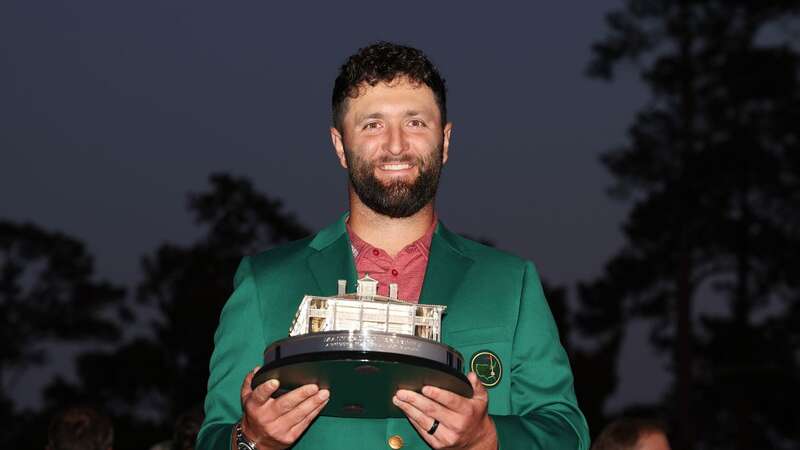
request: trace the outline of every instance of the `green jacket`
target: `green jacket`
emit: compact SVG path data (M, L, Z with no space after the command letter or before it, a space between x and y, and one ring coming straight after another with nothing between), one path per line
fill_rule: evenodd
M495 424L501 449L589 449L588 427L576 401L571 370L533 264L454 234L439 224L434 234L420 302L448 305L443 321L442 341L460 351L467 366L472 355L481 350L490 350L500 358L503 374L499 383L489 390L489 412ZM344 218L312 237L283 245L243 260L235 276L235 290L223 309L216 334L205 405L206 417L199 434L196 448L200 450L221 450L230 448L231 426L241 417L240 388L247 373L262 362L264 347L278 339L285 338L299 302L305 294L328 296L336 294L338 279L346 279L349 287L355 286L356 273ZM429 448L406 419L362 419L319 417L295 445L294 449L387 449L390 436L399 435L404 441L404 450Z

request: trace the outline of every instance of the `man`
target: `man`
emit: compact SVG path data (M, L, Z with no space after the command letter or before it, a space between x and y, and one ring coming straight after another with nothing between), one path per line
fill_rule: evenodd
M447 121L445 82L423 53L412 48L381 42L360 50L343 65L334 87L332 141L339 162L349 173L349 214L313 237L279 247L243 260L235 278L236 288L222 312L211 363L205 421L198 437L198 449L223 449L233 445L261 450L285 448L305 449L446 448L494 449L499 448L588 449L588 430L573 393L571 372L533 264L455 235L436 221L434 198L442 165L448 161L452 125ZM302 295L335 295L337 279L347 279L349 287L366 272L380 281L383 295L389 282L398 282L400 299L447 305L442 340L460 351L473 367L492 367L467 375L475 393L471 399L428 386L419 393L400 389L392 399L407 419L354 419L317 416L333 393L314 385L300 387L274 400L270 395L279 388L279 380L269 380L251 391L252 369L260 362L265 345L284 337Z
M195 446L196 438L203 420L203 411L196 406L180 415L176 421L174 428L173 438L171 444L171 450L195 450Z
M113 429L110 419L93 408L82 406L76 406L65 409L54 417L49 425L47 450L111 450L113 446Z
M665 428L660 422L652 420L632 418L623 418L610 423L600 434L592 446L592 450L670 450Z

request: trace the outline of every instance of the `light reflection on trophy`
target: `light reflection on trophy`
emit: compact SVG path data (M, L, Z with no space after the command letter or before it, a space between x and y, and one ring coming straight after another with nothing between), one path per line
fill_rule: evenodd
M338 295L330 297L304 296L289 330L289 337L274 342L264 351L264 364L253 379L253 388L271 378L280 379L281 386L277 396L305 384L316 384L331 391L331 398L320 415L347 417L402 417L403 413L390 402L397 389L421 390L424 385L437 386L470 398L473 390L463 372L463 357L458 351L441 343L441 319L447 306L410 303L397 298L397 284L390 284L388 297L377 294L377 281L367 275L358 281L356 293L346 293L346 280L338 280Z

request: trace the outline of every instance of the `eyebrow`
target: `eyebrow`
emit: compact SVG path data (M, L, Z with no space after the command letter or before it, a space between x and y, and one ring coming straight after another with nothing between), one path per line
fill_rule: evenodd
M357 117L356 123L360 123L368 119L383 119L385 116L385 114L381 112L374 112L363 116ZM406 117L422 116L425 114L417 110L407 110L403 112L403 116Z

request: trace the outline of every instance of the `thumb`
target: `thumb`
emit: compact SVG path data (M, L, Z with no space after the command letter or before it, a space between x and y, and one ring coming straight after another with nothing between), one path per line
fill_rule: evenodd
M243 405L245 400L252 392L252 388L251 386L253 377L254 377L256 372L260 369L260 366L256 366L252 371L248 372L243 382L240 393L241 401Z
M468 373L467 377L472 387L473 391L473 399L481 400L485 402L488 401L488 393L484 386L480 381L475 373L471 371Z

